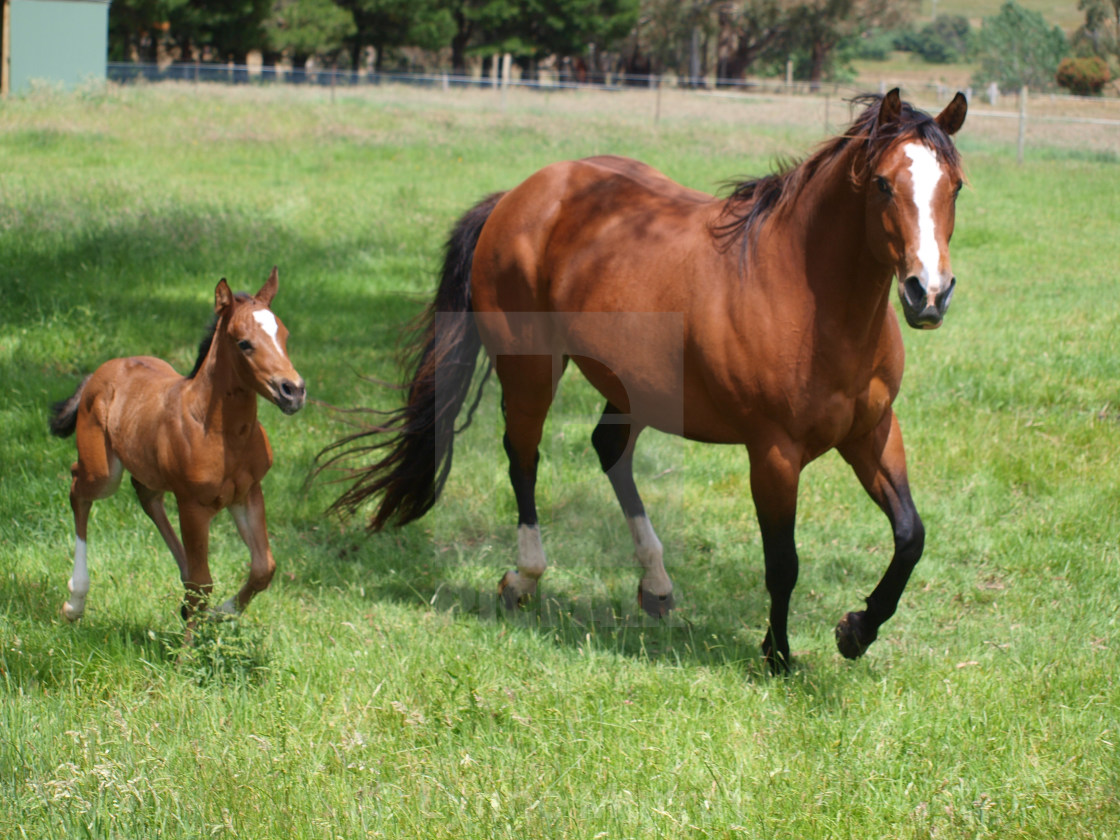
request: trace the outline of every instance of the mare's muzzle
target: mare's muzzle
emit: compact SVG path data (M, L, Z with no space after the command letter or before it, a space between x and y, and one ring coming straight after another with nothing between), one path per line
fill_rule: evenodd
M955 286L955 277L950 278L948 285L936 295L929 295L918 277L912 275L900 284L899 292L904 314L909 326L919 329L934 329L940 326L950 303Z
M273 401L285 415L290 415L300 410L304 404L306 397L305 382L301 379L297 382L287 379L280 379L270 383Z

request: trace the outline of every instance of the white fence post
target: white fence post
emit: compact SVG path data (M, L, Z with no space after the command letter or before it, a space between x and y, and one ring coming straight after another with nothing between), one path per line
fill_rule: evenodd
M1020 165L1023 163L1025 142L1027 111L1027 101L1028 89L1026 85L1022 85L1019 96L1019 115L1018 134L1017 161Z

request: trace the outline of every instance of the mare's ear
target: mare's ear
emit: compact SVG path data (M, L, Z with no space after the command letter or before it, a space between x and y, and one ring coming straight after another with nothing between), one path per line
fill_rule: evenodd
M255 296L256 300L262 303L266 306L270 304L276 293L278 288L278 274L277 267L274 266L267 280Z
M888 123L896 121L900 118L902 105L899 88L894 88L882 97L877 122L877 127L880 127Z
M950 103L934 120L947 135L953 135L961 128L964 122L968 107L967 98L959 91Z
M214 307L215 313L220 313L233 302L233 296L225 278L222 278L217 285L215 292L215 303Z

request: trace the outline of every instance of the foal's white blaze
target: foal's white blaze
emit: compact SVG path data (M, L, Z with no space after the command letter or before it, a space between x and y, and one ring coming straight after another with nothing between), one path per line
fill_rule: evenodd
M904 146L904 152L911 161L910 170L915 204L918 212L919 233L918 258L922 268L919 277L928 295L938 295L941 290L940 254L935 232L935 223L932 212L933 200L936 188L943 175L942 169L934 152L925 145L918 143L909 143Z
M258 310L253 313L253 317L268 336L271 337L278 351L284 356L284 352L278 340L278 323L273 313L267 310Z
M68 589L70 593L70 598L63 606L62 610L65 617L73 622L83 615L86 597L88 593L90 585L87 563L87 545L85 540L77 538L76 542L73 573L68 582Z

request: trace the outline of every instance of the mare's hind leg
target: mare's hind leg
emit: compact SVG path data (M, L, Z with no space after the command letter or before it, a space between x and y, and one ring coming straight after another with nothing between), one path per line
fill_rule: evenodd
M633 450L640 429L631 434L632 428L621 411L609 402L592 435L592 443L598 455L602 469L606 473L629 525L634 540L636 556L644 572L638 587L638 603L652 617L663 617L673 608L672 583L664 568L662 545L651 525L635 484L633 474Z
M892 528L894 539L894 554L884 575L866 602L866 610L847 613L838 624L835 632L838 649L846 658L857 659L877 637L880 626L892 616L913 569L920 558L924 547L924 527L909 492L902 437L895 415L891 411L873 432L858 440L846 442L839 450L852 467L866 490L887 515Z
M509 461L509 474L518 510L518 563L516 571L508 571L500 581L499 590L506 608L513 609L534 593L539 579L546 569L547 562L540 534L535 498L535 488L539 458L539 445L546 415L551 405L556 383L567 361L566 357L554 370L554 357L538 355L522 356L497 356L495 369L502 384L506 424L503 442Z
M163 503L164 493L152 490L139 482L136 478L132 477L132 484L142 508L153 522L172 554L179 568L181 580L185 580L187 566L185 550L178 536L168 518Z
M61 606L60 614L69 621L75 621L82 617L90 585L87 557L87 543L88 523L93 501L111 496L119 486L123 470L120 461L112 451L107 438L99 429L88 431L78 426L78 460L72 466L70 501L74 516L76 540L72 574L68 582L69 599Z
M218 608L221 613L238 614L245 609L254 596L269 586L274 574L276 565L270 549L266 523L263 493L259 482L251 487L245 503L229 505L229 509L242 539L250 551L250 569L248 579L236 595L230 598Z

